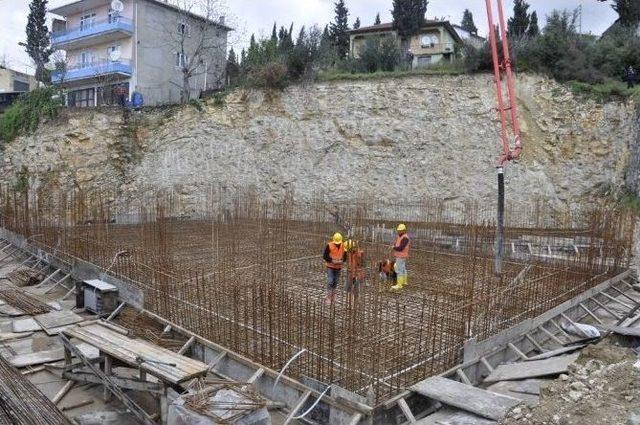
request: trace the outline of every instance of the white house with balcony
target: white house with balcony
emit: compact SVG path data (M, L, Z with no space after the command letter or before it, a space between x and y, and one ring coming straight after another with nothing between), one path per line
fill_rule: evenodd
M52 83L61 85L67 92L68 105L72 107L85 107L117 104L123 96L130 97L133 92L141 93L147 106L174 103L179 101L184 81L182 73L183 64L191 49L198 55L197 68L189 82L191 95L196 96L203 91L220 88L224 84L227 43L227 34L232 29L224 25L223 18L215 22L160 0L80 0L49 10L53 14L63 18L53 20L51 39L52 48L65 52L64 66L59 66L52 73ZM209 50L196 49L195 40L200 40L198 31L206 27Z
M425 23L417 34L411 37L401 39L392 23L386 23L350 30L350 52L353 57L358 58L367 41L391 36L398 39L403 57L409 61L412 68L418 68L438 63L442 61L452 61L456 56L459 47L463 42L460 36L448 21L426 20Z

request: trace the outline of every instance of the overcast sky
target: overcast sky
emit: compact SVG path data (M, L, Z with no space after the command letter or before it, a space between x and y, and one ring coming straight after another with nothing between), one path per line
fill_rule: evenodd
M231 16L228 20L237 28L236 35L231 38L239 51L247 42L251 34L262 35L269 35L274 22L288 27L294 21L296 28L303 24L309 26L315 24L323 26L333 18L333 0L226 0ZM25 39L24 29L26 24L29 0L0 0L0 57L4 56L11 67L24 71L29 71L30 60L18 43ZM596 0L530 0L531 10L536 10L540 18L540 25L544 26L545 16L555 9L574 9L582 5L582 31L600 34L614 22L617 16L608 3L601 3ZM459 24L464 8L470 9L482 36L487 33L485 0L430 0L427 14L428 18L444 18ZM364 26L373 24L376 13L380 12L383 22L391 20L390 12L392 0L346 0L350 13L350 24L359 16ZM75 0L49 0L49 6L53 7L72 2ZM508 11L512 10L512 0L503 0Z

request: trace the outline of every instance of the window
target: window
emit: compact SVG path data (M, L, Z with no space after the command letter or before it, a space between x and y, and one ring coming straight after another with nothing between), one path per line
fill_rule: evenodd
M24 81L14 80L13 83L13 87L14 91L19 92L28 92L29 90L29 83Z
M108 23L115 23L119 21L119 16L120 18L119 12L116 11L109 8L108 17Z
M183 36L189 37L190 35L189 25L183 22L179 22L177 28L177 33Z
M438 44L438 37L434 35L423 35L421 38L421 47L424 48L431 48L435 47L436 44Z
M185 54L180 52L176 52L176 67L180 68L184 68L188 66L189 62L189 56Z
M120 45L114 45L107 48L107 58L112 61L115 61L119 59L113 59L115 58L119 58L120 54Z
M417 58L417 66L420 67L424 67L430 65L432 61L432 57L430 56L422 56Z
M83 31L92 28L95 24L96 13L91 13L89 14L83 15L80 19L80 31Z
M85 68L93 65L95 61L95 56L94 52L90 51L84 51L79 54L78 59L78 66L81 68Z
M95 106L95 92L94 88L85 89L72 91L68 93L68 105L71 107L91 107Z

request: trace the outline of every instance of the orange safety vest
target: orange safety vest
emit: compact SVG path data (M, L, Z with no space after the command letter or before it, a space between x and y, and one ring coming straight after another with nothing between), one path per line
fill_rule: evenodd
M364 253L361 249L356 251L347 253L347 261L349 270L349 274L351 278L360 279L364 279L364 275L363 260Z
M409 256L410 244L410 240L407 234L406 233L402 235L398 235L395 242L394 247L398 247L400 246L403 239L406 238L408 241L405 247L402 251L396 251L394 248L394 254L395 258L404 259L408 258Z
M342 261L344 257L344 243L337 245L331 241L328 244L330 256L332 260ZM325 265L329 268L340 270L342 269L342 264L336 264L328 262Z

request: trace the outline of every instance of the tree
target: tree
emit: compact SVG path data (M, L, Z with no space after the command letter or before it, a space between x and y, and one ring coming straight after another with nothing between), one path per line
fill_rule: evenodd
M335 4L335 19L330 25L330 30L332 39L338 58L341 59L345 59L349 51L349 46L350 42L348 33L349 29L348 18L349 13L344 0L337 0Z
M461 23L461 27L465 30L472 34L476 35L478 30L474 22L472 13L469 9L465 9L463 14L463 18Z
M271 42L277 45L278 39L277 29L277 25L274 21L273 30L272 28Z
M224 33L219 24L222 20L225 13L224 0L177 0L172 3L177 6L178 10L173 20L169 22L165 28L168 42L175 53L175 66L179 68L182 78L181 83L169 82L180 87L180 100L183 104L190 100L192 91L200 88L205 89L221 86L225 79L225 62L219 59L221 51L226 53L227 45L227 40ZM198 87L193 86L194 79L199 76L206 76L197 80L200 84L206 81L206 86Z
M359 17L357 17L355 23L354 21L353 29L359 29L361 26L361 22Z
M527 13L530 6L525 0L514 0L513 17L508 20L508 32L511 37L516 38L524 36L527 32L530 22L531 16Z
M381 25L381 20L380 13L378 12L375 19L374 25Z
M47 0L32 0L29 6L30 10L26 27L27 43L20 43L34 62L36 67L35 77L37 81L44 82L49 82L49 77L45 66L54 50L50 48L49 31L46 22L46 14Z
M226 71L227 81L229 85L233 85L237 79L240 73L240 67L233 47L231 47L228 57L226 67Z
M537 12L533 11L530 17L530 21L528 29L526 34L528 37L533 38L538 36L540 32L538 23L538 19Z
M393 8L392 12L394 27L402 38L410 37L418 33L425 24L425 17L428 4L428 0L393 0Z
M618 13L619 17L619 22L624 26L638 26L640 23L640 3L636 0L613 0L612 8ZM610 0L600 0L598 1L605 2Z

